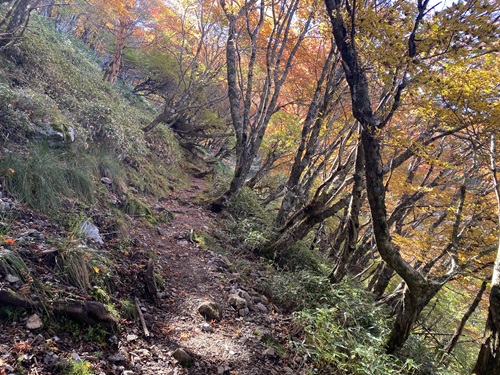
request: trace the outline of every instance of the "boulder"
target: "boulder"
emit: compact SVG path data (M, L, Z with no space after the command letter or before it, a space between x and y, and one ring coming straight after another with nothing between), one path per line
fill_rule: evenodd
M43 325L43 323L40 318L37 314L34 314L30 316L26 322L26 328L29 330L33 330L41 328Z
M238 310L245 308L249 307L248 306L247 300L237 295L233 294L232 293L229 297L228 301L229 305L237 309Z
M215 302L211 301L206 301L201 304L198 308L198 312L208 321L214 320L219 321L222 319L222 309L220 305Z
M188 350L181 348L177 348L172 354L174 358L178 361L181 366L187 368L191 367L194 363L194 359L192 353L191 354Z

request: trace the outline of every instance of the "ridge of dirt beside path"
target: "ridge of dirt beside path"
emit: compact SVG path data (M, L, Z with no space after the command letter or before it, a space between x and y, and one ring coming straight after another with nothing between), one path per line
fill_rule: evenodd
M135 346L149 350L155 360L141 361L141 355L135 355L133 350L129 350L130 366L144 374L230 374L234 375L281 374L297 374L301 371L290 368L283 351L285 347L277 340L287 332L290 319L278 313L268 299L255 291L251 284L245 284L228 259L210 250L201 248L192 235L211 229L211 225L217 225L215 215L194 202L195 196L205 189L204 181L192 177L190 188L175 193L159 202L155 207L161 210L166 209L174 214L174 219L169 223L158 226L156 235L139 227L135 229L133 235L141 238L146 246L157 255L156 263L167 286L157 307L144 302L142 307L148 325L152 332L152 337L136 341ZM214 301L222 307L223 317L221 321L206 322L198 310L199 305L207 301ZM228 302L231 295L238 291L247 292L252 301L249 305L249 314L243 317ZM172 358L172 352L179 348L185 348L194 360L191 368L181 368ZM251 264L247 267L252 270L250 278L262 277L255 265ZM130 330L141 336L137 326Z

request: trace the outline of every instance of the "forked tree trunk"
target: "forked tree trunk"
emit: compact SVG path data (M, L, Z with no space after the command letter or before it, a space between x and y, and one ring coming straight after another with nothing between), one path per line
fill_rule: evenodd
M409 288L405 287L404 294L392 329L386 344L386 352L390 354L394 353L401 349L411 333L412 328L422 311L440 290L442 286L441 284L430 284L421 288L416 292L411 292Z
M218 0L228 20L228 29L226 47L226 57L228 94L232 123L235 132L236 144L236 164L233 178L227 191L212 203L212 210L216 211L223 208L227 199L238 193L247 180L251 166L258 152L271 117L279 108L278 103L281 89L291 69L293 60L309 29L313 18L313 11L309 12L309 17L302 23L302 27L292 42L291 35L299 5L299 0L265 2L264 0L248 0L237 10L224 0ZM241 52L238 43L243 32L249 43L249 56L244 65L239 58ZM260 32L266 21L271 31L264 48L258 48L258 40ZM257 64L259 56L265 58L264 77L254 77L258 73ZM284 47L288 43L292 46L287 52ZM246 26L240 28L240 23Z

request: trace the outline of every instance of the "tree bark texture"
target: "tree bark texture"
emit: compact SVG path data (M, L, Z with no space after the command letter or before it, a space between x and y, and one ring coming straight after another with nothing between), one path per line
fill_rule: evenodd
M500 375L500 237L499 242L496 259L494 264L491 285L488 313L483 341L480 350L476 364L472 374L481 375ZM497 175L496 156L496 134L491 134L490 147L490 166L497 203L498 226L500 224L500 188Z

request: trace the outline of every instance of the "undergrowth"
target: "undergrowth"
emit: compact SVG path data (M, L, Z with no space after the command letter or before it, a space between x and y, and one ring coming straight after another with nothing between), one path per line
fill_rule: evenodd
M233 246L243 251L252 251L258 248L272 238L273 234L273 218L262 206L257 195L250 189L245 187L237 194L232 196L227 203L227 213L231 216L226 222L229 239Z
M94 183L92 178L96 173L95 167L89 158L85 158L83 154L77 154L70 150L55 150L43 144L34 147L25 158L11 154L0 161L0 170L3 171L5 188L18 199L33 208L44 212L48 212L60 209L60 197L71 197L78 198L85 202L90 203L94 202Z

